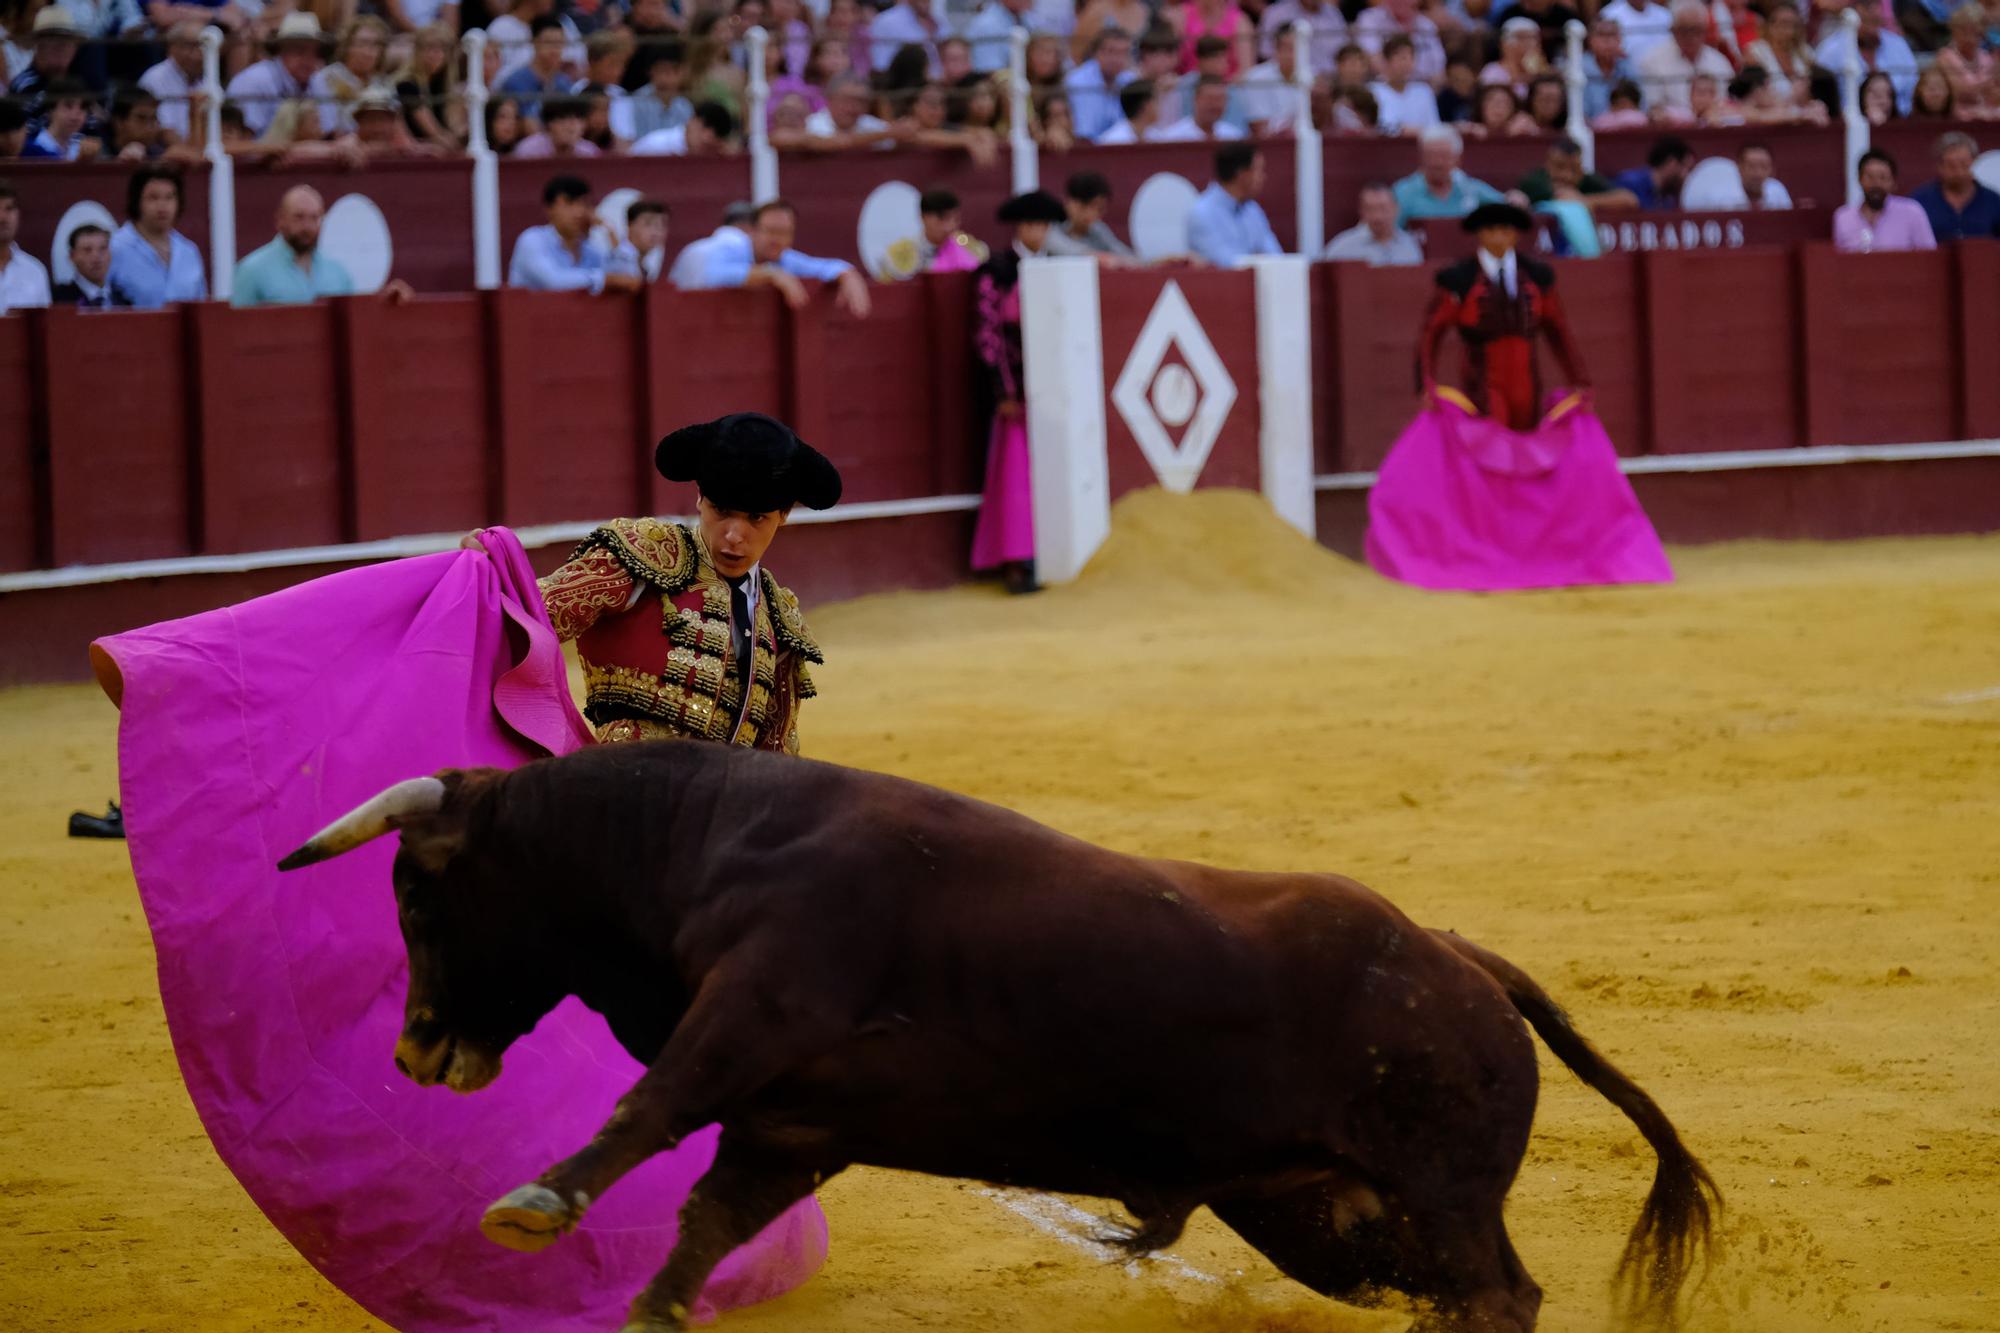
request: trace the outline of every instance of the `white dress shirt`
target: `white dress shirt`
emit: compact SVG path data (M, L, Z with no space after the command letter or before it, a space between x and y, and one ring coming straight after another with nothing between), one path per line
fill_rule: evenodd
M1481 268L1490 283L1503 289L1509 297L1517 296L1517 265L1516 252L1510 248L1503 257L1497 259L1482 247L1475 252Z
M4 266L0 266L0 314L19 309L48 306L51 301L51 288L47 271L40 261L15 244Z

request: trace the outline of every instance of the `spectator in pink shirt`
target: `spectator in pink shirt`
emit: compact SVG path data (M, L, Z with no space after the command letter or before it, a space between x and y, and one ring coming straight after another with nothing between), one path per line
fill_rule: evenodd
M581 99L566 97L548 97L542 106L543 130L522 140L515 148L512 155L517 158L592 157L601 155L601 149L584 137L587 118L587 106Z
M1936 249L1936 241L1928 216L1915 200L1894 195L1897 165L1887 153L1872 149L1862 155L1857 172L1863 200L1837 209L1834 220L1834 239L1837 249L1845 253L1862 253Z

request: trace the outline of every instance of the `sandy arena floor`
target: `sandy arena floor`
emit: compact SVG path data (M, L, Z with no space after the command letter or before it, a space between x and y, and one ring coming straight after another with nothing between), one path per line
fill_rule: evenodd
M1684 550L1678 587L1483 598L1426 595L1386 584L1287 533L1248 497L1212 494L1190 501L1145 494L1121 508L1113 543L1078 586L1011 601L984 587L824 607L813 618L832 659L805 719L809 753L971 791L1115 847L1251 867L1337 869L1372 883L1424 923L1459 928L1535 974L1668 1110L1728 1195L1727 1247L1693 1320L1704 1331L2000 1329L2000 925L2000 538ZM155 991L150 947L121 846L65 840L64 815L112 792L114 712L90 687L0 692L0 1328L69 1330L379 1330L289 1250L214 1157L180 1083ZM1389 1330L1407 1321L1344 1310L1285 1282L1205 1214L1170 1258L1120 1271L1074 1239L1093 1203L996 1196L968 1184L855 1170L824 1192L835 1248L824 1274L788 1299L723 1319L724 1332L894 1330ZM1651 1173L1651 1157L1628 1123L1543 1055L1547 1091L1509 1219L1519 1250L1547 1291L1543 1328L1580 1333L1608 1326L1606 1282Z

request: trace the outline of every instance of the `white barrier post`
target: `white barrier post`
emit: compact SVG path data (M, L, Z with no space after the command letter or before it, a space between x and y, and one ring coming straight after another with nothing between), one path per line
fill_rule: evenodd
M206 144L204 151L209 167L209 250L210 290L213 300L226 301L232 296L236 258L233 163L222 142L221 115L224 91L220 75L220 52L225 38L219 26L204 27L199 38L203 54L202 93L206 100L204 115Z
M1036 190L1039 184L1038 148L1029 126L1029 87L1027 75L1027 49L1029 38L1025 30L1017 27L1010 36L1009 78L1008 82L1010 105L1010 147L1013 192L1018 194Z
M1046 584L1073 581L1108 535L1110 519L1106 414L1097 262L1087 257L1029 259L1021 265L1020 284L1026 404L1030 448L1037 579Z
M1311 60L1311 23L1303 18L1294 22L1290 30L1294 41L1294 83L1299 92L1294 128L1296 160L1295 168L1297 251L1310 259L1318 256L1324 244L1324 205L1322 138L1312 122L1311 102L1314 73Z
M1311 538L1316 531L1313 473L1313 391L1309 273L1310 258L1303 256L1261 256L1253 260L1260 424L1259 446L1261 490L1280 518Z
M1587 86L1584 48L1586 28L1581 21L1572 19L1565 26L1567 65L1565 76L1567 95L1567 135L1581 146L1583 167L1586 172L1595 171L1594 133L1590 126L1584 103Z
M749 54L749 98L746 129L751 181L751 200L760 203L779 197L779 159L768 138L768 108L770 91L765 63L769 32L761 27L752 27L746 35Z
M1842 117L1845 131L1846 199L1849 204L1858 204L1861 196L1857 173L1860 158L1871 146L1871 127L1861 109L1859 91L1863 75L1858 45L1859 14L1855 8L1850 8L1839 15L1839 20L1848 36L1845 58L1840 72Z
M486 87L483 57L488 38L484 31L475 27L464 35L461 45L467 60L467 77L464 90L468 119L468 151L472 164L472 216L475 287L484 291L501 286L501 248L498 191L498 157L486 138L485 113L490 91Z

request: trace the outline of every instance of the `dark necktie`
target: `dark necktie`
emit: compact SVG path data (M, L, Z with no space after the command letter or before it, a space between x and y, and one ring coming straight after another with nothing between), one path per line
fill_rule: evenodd
M747 593L748 575L740 579L728 580L730 590L732 637L736 671L747 698L751 668L754 633L754 623L751 618Z

